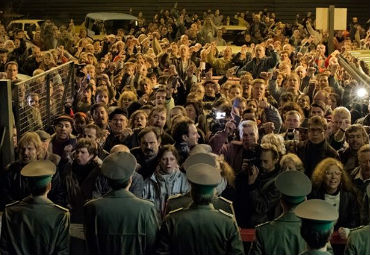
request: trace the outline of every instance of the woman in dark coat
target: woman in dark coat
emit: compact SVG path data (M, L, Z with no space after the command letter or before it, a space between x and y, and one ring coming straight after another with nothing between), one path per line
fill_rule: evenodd
M333 158L326 158L317 165L312 175L312 183L313 185L312 192L309 197L311 199L322 199L334 206L339 211L339 217L334 229L336 230L341 227L346 228L353 228L359 225L360 218L358 201L351 182L346 172L343 168L343 165L337 160Z

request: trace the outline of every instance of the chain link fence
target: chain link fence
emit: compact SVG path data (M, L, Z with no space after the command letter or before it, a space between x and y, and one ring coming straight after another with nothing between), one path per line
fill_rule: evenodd
M64 112L64 106L66 101L72 99L74 91L73 81L74 77L74 63L71 61L42 73L24 81L17 83L13 89L13 107L18 138L20 138L25 132L38 130L39 129L50 130L53 119Z

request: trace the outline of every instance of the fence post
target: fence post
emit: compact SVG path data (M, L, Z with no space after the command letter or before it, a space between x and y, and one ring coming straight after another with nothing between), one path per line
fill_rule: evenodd
M51 73L48 73L45 80L46 84L46 105L47 121L47 127L50 127L51 125L51 106L50 99L51 101L50 90L50 80Z
M0 138L0 154L1 166L4 167L15 159L14 154L13 134L14 120L12 109L12 101L11 80L0 80L0 131L1 129Z

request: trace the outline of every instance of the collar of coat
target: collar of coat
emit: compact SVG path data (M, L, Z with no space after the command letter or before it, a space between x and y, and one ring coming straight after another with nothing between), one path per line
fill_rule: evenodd
M190 209L198 209L209 210L213 210L215 209L212 203L205 205L203 205L195 204L193 201L189 208Z
M114 190L110 192L103 196L103 197L116 198L136 198L136 196L130 192L124 189L120 189L118 190Z
M30 196L27 197L23 199L23 202L30 204L53 204L53 202L49 199L42 196L36 196L34 197L30 195Z

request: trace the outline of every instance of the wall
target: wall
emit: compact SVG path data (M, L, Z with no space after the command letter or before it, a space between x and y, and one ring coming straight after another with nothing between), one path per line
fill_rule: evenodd
M361 22L366 22L370 17L370 0L342 0L338 1L330 0L299 0L295 1L289 0L259 0L255 1L249 0L240 1L232 0L178 0L178 8L185 8L191 12L196 12L201 14L202 10L219 8L223 14L232 16L238 11L256 11L265 8L276 13L277 18L286 21L293 21L297 13L304 15L309 11L315 12L315 7L326 7L333 3L337 7L348 8L348 18L354 16L358 16ZM172 8L174 1L167 0L128 0L124 1L114 0L12 0L7 3L12 6L14 11L21 13L34 18L51 18L55 20L68 21L70 17L74 17L75 21L81 22L86 13L97 11L111 11L128 12L130 6L133 10L133 14L137 14L141 10L147 18L151 18L153 14L163 8Z

